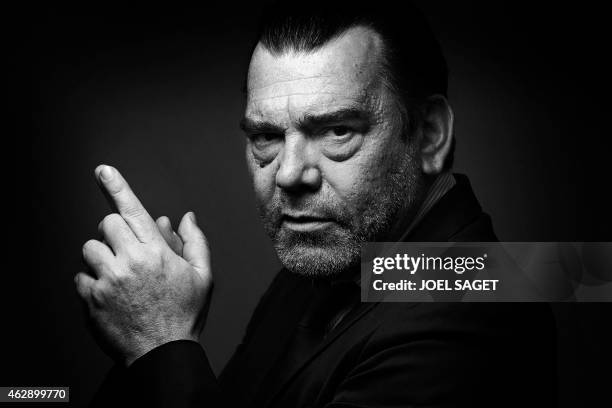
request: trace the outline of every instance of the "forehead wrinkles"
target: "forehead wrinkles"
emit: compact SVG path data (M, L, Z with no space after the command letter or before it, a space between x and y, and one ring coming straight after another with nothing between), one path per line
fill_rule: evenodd
M369 28L360 26L351 28L319 49L307 52L288 51L281 54L272 54L260 44L255 50L249 71L248 90L249 99L255 101L265 98L272 98L290 95L304 95L329 92L350 97L357 97L359 92L372 91L373 86L378 84L382 49L383 44L379 35Z
M329 75L321 75L276 82L257 88L252 89L249 94L249 102L258 102L264 100L294 96L323 95L334 95L350 97L357 97L359 93L358 89L352 90L349 83L341 82L339 83L336 78Z
M369 110L373 113L379 113L385 99L385 90L377 76L373 76L367 83L359 83L348 81L339 82L332 77L326 76L316 76L277 83L250 92L247 103L246 116L256 119L295 120L306 114L325 113L330 110L345 108L361 108Z
M369 102L376 92L371 84L358 83L347 81L341 81L331 76L312 76L273 84L257 89L253 89L249 94L247 106L247 116L256 118L282 120L281 118L295 120L300 118L307 113L324 113L330 109L349 108L366 108L370 106Z

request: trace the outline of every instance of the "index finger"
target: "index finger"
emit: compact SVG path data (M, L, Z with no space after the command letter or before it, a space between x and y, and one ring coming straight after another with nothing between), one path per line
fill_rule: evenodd
M110 205L122 216L140 242L145 242L149 241L157 234L157 226L151 217L131 189L127 182L115 168L107 165L99 165L95 171L96 177L105 192Z

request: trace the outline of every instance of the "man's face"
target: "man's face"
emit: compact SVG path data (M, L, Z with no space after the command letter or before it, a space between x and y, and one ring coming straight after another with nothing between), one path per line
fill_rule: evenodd
M413 211L422 194L422 179L416 156L416 147L401 135L402 125L398 107L392 94L382 81L379 66L381 43L377 34L367 28L355 27L317 50L306 53L287 52L280 55L273 55L259 43L253 54L248 74L246 111L242 126L247 135L246 158L253 180L258 206L266 229L284 266L297 273L312 275L336 275L359 264L361 242L384 239L399 218Z

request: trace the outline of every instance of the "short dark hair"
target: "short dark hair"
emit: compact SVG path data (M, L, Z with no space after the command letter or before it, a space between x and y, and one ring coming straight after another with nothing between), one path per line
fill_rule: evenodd
M367 2L356 0L310 0L306 3L299 3L291 1L277 1L265 8L258 39L261 44L273 54L281 54L290 51L307 52L316 50L351 28L361 26L369 27L382 37L383 45L383 74L389 87L397 97L402 109L405 132L409 135L420 120L420 108L424 99L435 94L447 96L448 76L447 64L439 44L423 14L408 1L401 2L401 6L388 0L371 0ZM453 140L450 151L445 163L447 169L452 166L455 141Z

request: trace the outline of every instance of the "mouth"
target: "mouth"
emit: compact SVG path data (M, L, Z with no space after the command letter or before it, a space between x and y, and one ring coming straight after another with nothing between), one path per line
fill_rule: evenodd
M292 215L284 214L281 219L283 226L289 229L301 232L307 232L321 230L327 228L332 225L334 221L329 218L315 216L309 215Z

